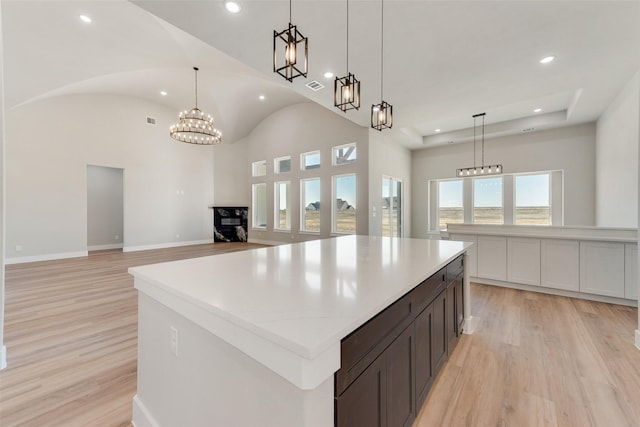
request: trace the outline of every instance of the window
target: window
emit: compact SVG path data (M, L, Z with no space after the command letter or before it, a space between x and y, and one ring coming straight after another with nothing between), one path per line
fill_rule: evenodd
M438 222L439 228L444 229L448 223L464 223L463 185L463 180L453 180L449 181L438 181Z
M276 174L282 173L286 173L291 171L291 160L290 156L286 156L284 157L276 158L274 162L274 170Z
M252 228L265 229L267 226L267 208L266 204L267 198L267 183L260 183L258 184L252 184Z
M301 166L301 170L305 170L316 169L320 167L320 153L321 152L317 151L310 152L301 154L301 160L300 164Z
M503 224L504 220L503 197L502 185L503 183L502 177L495 177L493 178L474 178L473 183L473 222L477 224Z
M320 178L313 178L301 180L301 231L314 232L320 232Z
M332 151L333 153L333 165L340 165L354 163L357 157L356 145L357 144L353 143L340 146L333 147Z
M515 205L514 220L515 224L524 225L551 225L550 190L550 177L548 173L543 174L529 175L515 175Z
M253 162L252 165L252 176L254 177L265 176L266 174L266 169L267 165L266 160L262 160L262 161Z
M338 233L356 234L356 174L350 174L344 175L333 176L332 219L332 231Z
M382 236L397 237L402 236L402 182L396 178L388 177L383 177L382 184Z
M291 208L290 185L290 181L275 183L274 218L274 229L279 230L291 230Z

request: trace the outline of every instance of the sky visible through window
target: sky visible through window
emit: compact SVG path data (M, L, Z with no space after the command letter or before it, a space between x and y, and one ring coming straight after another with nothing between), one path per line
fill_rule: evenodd
M503 205L502 188L502 177L493 178L474 179L474 207L500 207Z
M320 202L320 179L310 179L304 181L304 195L305 199L304 203L306 207L309 203Z
M439 182L439 206L443 208L463 208L463 180L456 180L454 181L443 181Z
M541 175L524 175L515 177L516 195L516 207L534 207L549 206L549 174L543 174Z
M356 175L347 175L345 176L340 176L336 178L335 199L341 199L347 202L356 209L356 199L355 195L356 189Z

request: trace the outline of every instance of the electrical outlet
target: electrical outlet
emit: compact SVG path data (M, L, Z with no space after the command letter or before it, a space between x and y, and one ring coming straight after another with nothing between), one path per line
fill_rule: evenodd
M170 329L170 346L171 352L174 356L178 356L178 333L177 329L173 326L171 326Z

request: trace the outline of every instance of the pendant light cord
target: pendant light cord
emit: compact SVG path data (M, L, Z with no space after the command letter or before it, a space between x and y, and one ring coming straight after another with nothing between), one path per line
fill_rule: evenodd
M476 167L476 117L478 117L474 115L473 117L474 119L474 135L473 139L474 145L474 170Z
M193 68L195 72L195 104L196 110L198 107L198 79L197 77L198 67L193 67Z
M292 8L291 3L292 5L292 0L290 0L289 2L289 4L290 2L289 7L290 5L289 10L290 8L289 13L290 16L289 23L293 22L292 21Z
M349 59L349 0L347 0L346 11L346 20L347 18L346 27L346 42L347 40L346 49L346 55L347 75L349 72L349 67L348 63Z
M384 11L384 0L381 0L381 101L383 100L383 96L384 66Z
M482 167L484 168L485 163L484 160L484 144L485 126L485 117L483 113L482 120Z

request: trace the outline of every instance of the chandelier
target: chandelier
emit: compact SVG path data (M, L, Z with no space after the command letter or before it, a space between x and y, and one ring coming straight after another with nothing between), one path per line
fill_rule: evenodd
M199 69L193 66L195 73L195 107L188 111L184 111L180 113L178 123L170 127L170 136L177 141L200 145L207 145L220 144L222 136L220 131L213 127L213 118L209 115L205 115L198 107L197 73Z
M503 170L503 166L499 164L493 165L484 165L484 144L485 122L485 117L486 113L480 113L472 116L474 120L474 135L473 139L474 147L474 163L473 167L461 168L456 170L456 176L459 177L502 174ZM478 167L476 165L476 120L478 117L482 117L482 165Z

